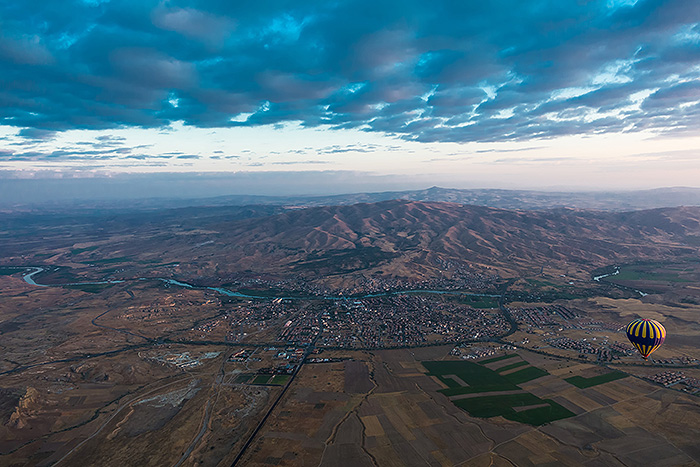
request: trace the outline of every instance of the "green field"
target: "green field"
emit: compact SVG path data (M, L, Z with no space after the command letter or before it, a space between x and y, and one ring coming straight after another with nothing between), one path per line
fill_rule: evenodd
M436 376L449 387L442 391L444 394L449 396L453 395L518 389L519 388L503 376L492 370L476 363L464 361L441 361L437 362L423 362L423 366L428 370L430 375ZM447 375L455 375L469 385L468 387L462 387L451 378L444 377Z
M549 407L545 407L535 408L513 414L507 414L505 418L522 423L538 426L558 420L575 416L575 414L559 404L549 399L544 399L543 402L549 404Z
M478 363L463 361L426 361L422 363L431 376L436 376L449 387L438 391L449 397L464 394L477 394L498 391L516 391L522 389L517 385L550 374L539 368L531 366L525 361L519 361L505 366L497 370L492 370ZM532 394L524 392L517 394L495 395L485 395L451 401L474 417L486 418L502 416L510 420L537 426L564 418L575 416L572 412L553 401L548 399L544 400ZM484 362L494 362L511 358L518 354L512 354L487 360ZM497 372L506 370L527 366L508 375L502 375ZM518 412L513 408L547 404ZM455 375L469 386L461 386L449 375Z
M529 365L528 362L524 361L520 361L512 364L507 365L503 367L498 368L494 371L496 371L500 373L522 366Z
M271 375L270 375L264 374L266 375L258 375L253 379L252 384L268 384L271 378Z
M621 270L619 274L605 278L611 282L622 281L651 281L674 282L690 282L686 279L680 278L678 274L672 273L658 273L646 271L639 269L633 269L629 270L625 269L626 270Z
M539 368L530 366L530 367L502 376L514 384L521 384L538 378L549 374L548 372Z
M639 263L624 265L619 269L619 274L610 275L602 280L614 283L620 281L647 281L670 282L690 282L691 278L683 277L678 273L689 272L693 272L696 267L686 268L685 264L661 263ZM612 266L594 271L593 275L608 274L612 274L615 270Z
M283 386L284 385L288 382L291 377L290 375L274 375L268 384L277 385Z
M515 412L511 407L521 407L543 403L541 399L529 393L521 393L523 394L500 395L479 397L457 400L453 401L454 404L470 413L470 415L481 418L488 418L503 415L509 411Z
M254 375L249 373L245 373L243 374L239 374L235 379L235 383L248 383Z
M496 391L514 390L519 389L517 385L547 375L546 371L531 366L507 375L502 375L497 372L477 363L464 361L440 361L438 362L423 362L423 366L428 370L429 375L438 377L448 388L441 391L447 396ZM453 379L445 375L455 375L464 381L468 386L463 388ZM504 358L497 358L488 361L498 361ZM521 366L520 362L512 365Z
M575 376L568 378L564 380L575 386L582 389L592 387L601 384L613 381L627 377L628 375L625 373L615 371L613 372L589 378L585 378L580 376Z
M478 397L453 401L454 404L466 411L472 416L482 418L488 418L498 416L502 416L507 419L536 426L557 420L574 416L575 414L553 401L541 399L529 393ZM545 404L549 406L533 408L519 412L514 410L514 407L522 407Z
M506 354L506 355L495 357L486 360L482 360L478 362L482 364L490 363L502 360L511 358L517 356L517 354Z

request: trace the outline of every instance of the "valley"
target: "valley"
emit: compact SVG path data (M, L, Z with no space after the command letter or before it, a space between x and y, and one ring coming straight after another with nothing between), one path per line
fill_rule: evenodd
M0 459L3 464L72 465L82 462L110 465L138 461L140 465L338 465L340 457L355 465L380 465L398 458L405 465L435 465L563 462L574 465L595 459L606 464L636 462L649 455L622 442L632 436L660 449L675 465L691 464L699 459L692 440L700 428L697 395L700 391L700 287L700 261L696 239L700 237L700 208L673 208L622 213L560 209L548 211L512 211L447 203L390 202L304 209L212 208L200 213L178 210L124 216L108 212L43 218L13 215L4 223L0 277ZM645 363L626 341L623 326L637 316L662 321L669 334L666 344ZM467 374L485 367L496 385L480 387ZM655 429L639 428L643 421L635 406L658 413ZM578 446L567 437L572 431L588 441ZM612 433L604 440L592 434L601 428ZM684 410L682 431L672 417ZM473 408L488 401L494 408L483 412Z

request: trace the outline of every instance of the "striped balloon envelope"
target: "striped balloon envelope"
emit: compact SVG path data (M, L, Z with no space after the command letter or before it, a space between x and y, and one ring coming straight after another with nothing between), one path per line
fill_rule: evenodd
M660 323L654 320L646 319L636 319L627 325L626 330L627 337L633 345L640 353L646 361L650 354L659 348L664 342L666 335L666 330Z

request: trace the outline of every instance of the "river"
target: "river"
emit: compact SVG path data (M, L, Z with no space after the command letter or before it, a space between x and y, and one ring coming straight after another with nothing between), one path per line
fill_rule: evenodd
M397 291L374 293L351 297L343 296L320 296L310 295L297 297L285 296L261 296L245 294L220 287L198 286L173 279L159 278L152 279L146 278L138 278L133 281L157 280L161 281L169 285L191 289L202 289L214 291L226 296L249 299L274 300L312 300L316 299L333 300L355 300L367 298L382 297L395 295L414 294L437 294L458 295L482 297L500 298L502 295L442 290L434 290L424 289ZM38 283L34 280L34 276L46 270L40 267L27 267L28 272L23 275L23 278L28 284L41 287L54 287L87 285L110 284L125 283L125 280L90 281L61 284L44 284Z
M69 286L90 285L111 284L122 283L126 281L122 280L93 281L91 281L60 284L42 284L38 283L34 280L34 276L46 270L40 267L29 267L31 268L26 268L32 271L23 275L23 279L29 284L34 286L43 287L56 287Z
M593 277L593 281L599 282L603 279L607 277L614 276L620 274L620 268L616 267L614 272L598 276ZM649 294L637 289L632 288L613 283L614 282L608 282L611 284L620 288L636 291L640 296L644 297Z

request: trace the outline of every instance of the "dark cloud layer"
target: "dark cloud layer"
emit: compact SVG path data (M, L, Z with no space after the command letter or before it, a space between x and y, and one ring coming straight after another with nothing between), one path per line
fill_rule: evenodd
M50 1L1 3L0 10L0 124L23 128L21 136L36 140L51 138L55 132L70 129L105 129L129 127L162 127L179 120L196 127L246 126L300 121L305 126L327 125L384 132L419 141L497 141L651 129L678 133L698 128L700 121L700 2L692 0L587 1L569 0L432 1L247 2L235 1ZM118 142L105 140L105 148Z

